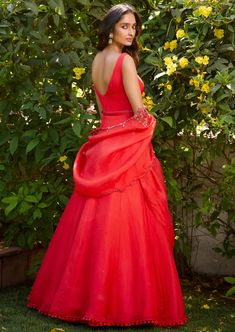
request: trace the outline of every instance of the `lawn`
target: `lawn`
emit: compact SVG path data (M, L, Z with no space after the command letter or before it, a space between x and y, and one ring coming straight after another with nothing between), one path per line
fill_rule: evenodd
M160 328L144 325L130 328L128 327L117 327L113 328L105 327L89 327L84 324L63 322L57 319L50 318L40 314L35 310L26 307L27 295L30 289L30 285L25 285L17 287L4 289L0 292L0 332L6 331L7 332L73 332L81 330L84 331L149 331L169 331L205 332L230 332L235 331L235 304L234 299L228 299L224 297L226 287L220 280L217 284L210 280L198 280L194 281L182 280L182 285L185 298L186 311L189 318L187 325L177 328Z

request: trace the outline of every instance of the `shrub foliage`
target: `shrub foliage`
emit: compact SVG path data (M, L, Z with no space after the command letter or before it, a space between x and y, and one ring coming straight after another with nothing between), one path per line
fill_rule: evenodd
M37 243L46 246L52 234L73 187L72 166L75 155L81 144L85 142L91 128L99 122L94 106L94 94L91 84L90 72L92 59L96 52L97 28L107 8L118 1L61 0L37 1L1 1L0 14L0 159L0 212L2 233L7 244L17 244L23 247L32 247ZM196 1L192 0L150 1L128 1L135 5L143 20L143 32L141 36L141 63L138 69L145 82L145 103L157 119L158 124L154 136L153 144L164 169L167 184L169 200L176 231L176 249L181 251L189 261L193 230L197 227L204 228L214 236L221 232L225 234L222 247L219 243L216 250L228 256L234 255L235 217L234 197L235 164L234 149L235 57L234 32L235 6L232 0L214 0Z

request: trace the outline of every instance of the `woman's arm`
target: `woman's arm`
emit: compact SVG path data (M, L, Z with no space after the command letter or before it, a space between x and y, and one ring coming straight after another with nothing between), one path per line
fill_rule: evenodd
M140 89L139 85L137 72L135 64L133 59L130 55L126 55L123 60L122 69L122 71L123 83L126 94L132 107L133 112L136 113L138 109L142 108L144 107Z

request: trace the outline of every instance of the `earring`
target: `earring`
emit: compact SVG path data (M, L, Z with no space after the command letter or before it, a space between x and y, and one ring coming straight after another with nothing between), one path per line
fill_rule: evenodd
M113 35L112 31L109 35L108 44L112 44L113 39Z

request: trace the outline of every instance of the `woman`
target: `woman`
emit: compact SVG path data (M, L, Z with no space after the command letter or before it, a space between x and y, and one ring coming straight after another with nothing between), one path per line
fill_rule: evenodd
M78 152L73 169L75 189L61 218L47 251L29 297L28 306L34 308L47 315L69 321L75 321L95 326L102 325L113 325L122 326L148 324L165 327L184 324L186 320L182 295L173 255L174 232L167 204L166 191L160 164L154 153L151 140L155 124L154 118L145 111L141 96L144 88L142 80L137 76L136 67L138 60L138 37L141 30L141 21L134 8L126 3L111 7L101 25L99 36L98 52L92 64L92 77L102 124L88 139Z

